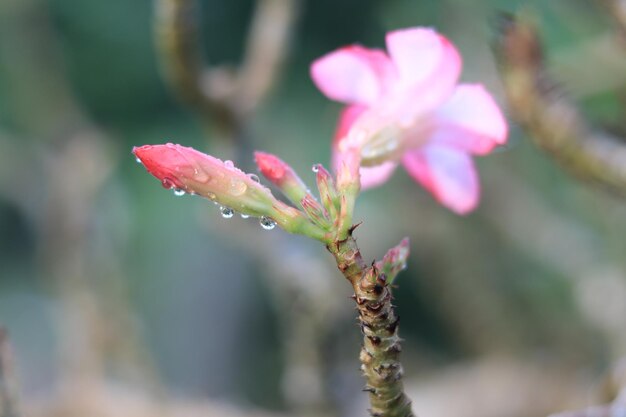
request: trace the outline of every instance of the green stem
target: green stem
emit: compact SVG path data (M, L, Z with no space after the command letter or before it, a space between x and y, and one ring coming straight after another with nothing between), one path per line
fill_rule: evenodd
M360 355L361 369L366 379L366 390L369 394L371 417L413 417L410 401L403 391L402 377L403 372L399 357L401 350L400 339L398 335L398 317L391 302L392 296L391 290L385 275L373 265L369 267L363 260L351 229L347 238L331 243L328 248L335 258L339 269L353 286L356 305L359 312L359 321L364 337Z

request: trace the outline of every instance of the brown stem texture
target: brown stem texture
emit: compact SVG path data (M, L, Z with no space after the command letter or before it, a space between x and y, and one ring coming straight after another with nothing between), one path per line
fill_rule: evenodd
M328 248L335 258L338 267L354 288L354 297L359 315L358 319L363 335L363 343L360 354L361 369L367 382L364 390L368 392L371 407L369 411L372 417L413 417L411 402L404 393L402 380L403 370L400 362L401 340L398 335L399 319L394 310L391 288L384 273L373 264L367 266L361 255L355 239L350 232L348 238L331 243Z
M510 115L526 132L539 147L544 150L570 173L583 180L600 186L618 195L626 196L626 143L624 138L596 128L588 121L573 101L569 99L560 86L548 77L543 58L544 52L535 26L525 13L521 12L515 15L500 15L494 51L499 61L501 74L509 106Z

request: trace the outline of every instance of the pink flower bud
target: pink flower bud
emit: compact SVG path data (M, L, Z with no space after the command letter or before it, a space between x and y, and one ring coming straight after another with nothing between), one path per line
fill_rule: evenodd
M165 188L176 189L192 194L197 194L246 214L258 216L266 215L277 202L268 189L257 182L253 178L237 168L229 161L223 161L190 148L169 143L164 145L148 145L134 148L133 152L151 174L160 180Z
M147 145L133 148L133 153L152 175L159 179L164 187L179 192L199 195L246 215L260 217L267 222L274 222L289 232L307 235L317 239L324 238L324 232L312 223L299 211L275 199L270 190L259 183L255 176L245 173L237 168L229 161L223 161L190 148L169 143L161 145Z
M292 167L273 154L257 151L255 153L255 161L260 171L264 177L277 186L286 197L294 204L298 205L309 193L308 189L304 183L295 172Z
M391 284L399 272L406 268L406 262L410 251L408 238L404 238L399 244L389 250L383 258L382 260L377 262L376 266L387 279L387 283Z
M268 180L277 185L285 181L293 171L290 166L275 155L259 151L254 153L256 163L260 171Z

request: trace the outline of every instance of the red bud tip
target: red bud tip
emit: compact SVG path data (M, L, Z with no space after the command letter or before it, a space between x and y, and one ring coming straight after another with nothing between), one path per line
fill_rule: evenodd
M283 161L274 155L263 152L257 151L254 153L255 157L255 161L261 173L269 180L274 183L279 183L285 177L285 173L290 167Z

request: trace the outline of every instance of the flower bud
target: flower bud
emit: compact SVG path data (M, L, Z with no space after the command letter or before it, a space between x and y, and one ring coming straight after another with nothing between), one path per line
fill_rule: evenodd
M339 201L339 196L332 175L320 164L313 165L313 170L316 174L316 180L321 202L323 206L327 211L331 220L336 221L338 213Z
M247 174L237 168L229 161L223 161L188 147L169 143L161 145L147 145L133 148L133 153L152 175L159 179L164 187L182 193L196 194L246 215L260 217L276 222L279 226L289 232L307 235L321 240L324 232L314 225L299 211L277 200L268 189L259 183L253 175Z
M331 223L328 218L328 214L322 206L318 201L314 199L312 195L307 195L301 200L300 204L307 215L313 222L325 230L329 230L331 226Z
M389 284L391 284L399 272L406 268L406 262L409 255L409 238L404 238L399 244L389 250L383 258L382 260L377 262L376 266L384 276L385 275Z
M283 161L275 155L263 152L255 151L255 161L262 175L279 188L284 195L294 204L299 205L304 197L310 194L306 186L290 165Z
M337 173L337 188L340 193L349 192L357 195L360 187L360 175L359 170L361 162L361 157L359 149L355 147L352 147L345 150L340 161L338 162Z

